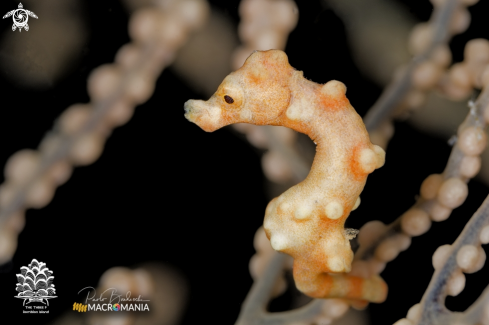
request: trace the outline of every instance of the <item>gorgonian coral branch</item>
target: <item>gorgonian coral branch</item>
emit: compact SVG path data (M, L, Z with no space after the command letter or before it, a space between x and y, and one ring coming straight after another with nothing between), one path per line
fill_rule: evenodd
M283 254L277 253L269 260L269 264L262 275L255 281L247 297L243 303L243 307L235 325L262 324L264 325L269 324L284 325L293 322L312 319L321 312L324 302L318 299L313 301L305 306L294 310L285 312L269 313L266 310L267 303L270 298L270 294L272 291L277 279L284 270L284 266L287 256Z
M484 265L485 259L485 254L480 246L480 242L487 243L487 234L483 233L489 231L489 195L480 207L465 226L463 231L452 245L445 245L438 248L433 257L433 263L435 268L435 272L423 297L421 303L412 308L411 315L407 314L411 324L427 325L430 324L445 324L466 323L464 318L468 317L473 318L475 315L482 316L480 310L476 309L470 309L464 313L452 313L444 305L447 294L452 295L456 295L462 291L465 283L465 278L462 272L467 273L472 273L478 271ZM471 324L480 323L481 317L477 319L472 319Z
M423 44L424 51L415 57L400 76L399 76L389 85L385 89L377 101L368 112L364 119L367 130L370 132L374 130L387 118L392 114L392 112L406 95L412 84L413 75L417 67L423 62L429 59L433 52L439 45L447 43L450 35L450 24L452 20L452 15L460 4L460 0L448 0L440 7L436 7L432 17L432 31L428 32L427 38L429 42L427 45Z
M86 165L94 162L102 152L105 139L110 135L112 129L125 123L131 118L135 106L144 102L150 97L154 89L155 81L163 67L171 63L174 53L184 42L188 33L202 24L206 17L208 9L206 2L190 0L180 1L167 0L160 3L161 7L145 8L135 13L130 20L129 33L134 42L122 47L117 54L115 63L102 66L94 70L88 80L88 92L91 98L91 103L74 105L67 109L56 123L55 128L42 141L38 151L30 150L19 151L10 158L5 168L6 181L0 189L0 265L9 260L15 252L18 234L22 229L24 221L24 209L29 208L42 208L52 200L56 187L67 181L70 176L73 165Z
M418 236L429 230L432 221L444 221L450 216L452 210L463 203L468 193L467 182L478 173L481 165L479 156L486 147L487 141L484 129L488 120L487 106L489 102L487 91L484 90L475 103L469 102L470 109L465 121L460 125L457 137L443 174L433 174L427 177L421 186L420 196L414 206L392 223L386 227L380 224L367 224L363 235L362 230L359 237L360 247L355 257L358 260L368 260L374 256L383 262L387 262L393 259L399 251L394 245L388 245L389 239L400 234L411 236ZM477 60L479 56L489 54L489 42L480 40L473 40L466 45L466 60L462 63L472 69L475 74L469 76L474 83L469 86L474 87L486 86L489 81L489 75L483 67L489 63L483 60ZM478 51L476 56L473 51L475 48L480 49L485 47L485 51ZM485 46L480 46L482 41ZM459 69L455 65L453 69Z

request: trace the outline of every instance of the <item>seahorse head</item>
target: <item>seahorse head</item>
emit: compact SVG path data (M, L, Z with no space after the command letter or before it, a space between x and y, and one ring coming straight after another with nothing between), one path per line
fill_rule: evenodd
M199 126L205 131L212 132L224 126L236 123L248 123L258 125L273 124L288 107L291 95L288 85L290 79L296 71L289 63L287 56L282 50L269 50L267 51L256 51L250 55L241 68L227 76L210 99L206 101L198 100L190 100L185 103L185 117Z

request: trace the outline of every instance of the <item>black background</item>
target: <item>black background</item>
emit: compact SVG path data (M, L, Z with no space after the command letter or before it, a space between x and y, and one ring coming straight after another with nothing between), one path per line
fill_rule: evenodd
M203 98L203 94L195 93L168 68L159 79L153 97L138 109L129 124L115 130L107 142L102 157L93 165L76 169L71 179L57 190L54 200L45 209L28 211L26 227L19 237L19 246L11 264L4 266L0 275L0 316L22 324L35 320L39 324L45 324L72 308L78 290L86 286L95 286L104 271L115 266L135 266L146 261L159 261L178 269L189 284L190 294L182 324L196 324L210 320L221 324L233 324L252 282L247 264L254 251L252 242L255 231L260 226L268 199L265 195L266 182L260 167L260 152L225 128L209 135L183 118L183 103L192 98ZM127 33L128 14L119 0L84 1L84 13L90 35L79 62L70 74L47 90L37 91L13 84L2 75L0 81L2 103L0 111L0 166L4 165L9 156L22 148L36 148L40 140L63 110L73 103L87 102L86 79L90 71L101 64L112 62L118 48L129 41ZM358 229L369 220L379 219L388 224L413 204L421 183L426 175L443 171L450 149L445 138L438 138L421 133L405 122L397 122L395 135L388 148L387 164L370 176L358 212L349 217L348 226ZM339 18L318 1L302 1L298 3L300 15L299 24L290 36L286 50L291 64L308 78L321 84L333 79L342 80L348 87L348 97L362 117L380 93L380 89L361 74L351 59L343 24ZM419 302L432 274L431 256L438 246L453 242L466 222L488 193L488 188L477 181L470 181L469 198L446 222L434 223L429 233L414 239L411 248L389 264L382 275L391 289L387 302L369 307L372 324L391 324L405 316L409 307ZM34 258L44 262L54 273L58 299L52 300L49 315L23 315L20 300L14 299L16 279L14 275ZM489 9L487 3L471 7L474 22L467 32L454 38L451 44L455 61L462 60L463 46L470 38L481 37L489 38L484 13ZM472 303L487 284L487 267L475 274L467 276L467 288L457 297L447 299L447 307L461 312ZM433 10L429 1L404 1L403 5L419 20L427 20ZM238 24L238 1L209 1ZM17 7L17 1L2 1L0 8L4 13ZM2 32L11 32L9 22L2 21Z

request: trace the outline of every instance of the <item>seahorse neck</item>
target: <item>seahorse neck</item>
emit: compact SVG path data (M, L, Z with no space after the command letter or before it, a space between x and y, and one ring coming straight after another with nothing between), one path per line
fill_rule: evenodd
M347 194L348 190L339 184L345 184L347 178L353 182L352 167L352 162L358 150L369 146L369 137L361 118L350 104L344 92L328 89L328 85L317 84L306 79L296 73L290 84L291 98L288 109L282 116L281 125L294 129L309 136L317 144L316 153L311 170L306 182L311 183L327 183L331 194L338 193L348 201L351 207L360 193L363 185L356 191ZM361 183L365 183L365 177L361 177Z
M345 126L341 117L344 113L343 110L331 110L326 107L324 101L320 100L324 97L321 93L321 89L323 85L313 82L304 78L301 71L295 71L292 77L289 85L291 93L291 98L288 107L282 116L280 124L307 135L319 146L324 146L329 147L342 144L332 139L332 135L341 133ZM345 102L349 105L348 100Z

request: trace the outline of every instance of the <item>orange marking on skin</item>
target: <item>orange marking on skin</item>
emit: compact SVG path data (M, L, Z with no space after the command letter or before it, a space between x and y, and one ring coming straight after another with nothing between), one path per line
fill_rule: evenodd
M350 271L353 254L349 241L345 236L344 223L364 187L368 173L363 172L371 169L372 154L364 156L364 168L360 167L359 156L363 149L368 148L378 156L381 149L373 147L361 118L351 106L345 95L346 88L340 81L331 81L323 85L304 79L303 74L290 66L284 52L276 50L254 52L246 61L243 67L226 77L214 95L207 101L188 101L185 105L187 118L207 131L213 131L232 123L249 123L259 125L281 125L309 135L317 144L315 158L309 174L306 179L271 201L267 207L264 222L264 229L274 248L294 257L294 278L298 289L311 296L320 298L339 297L380 302L386 298L386 284L379 278L362 279L344 274ZM234 99L232 106L223 99L224 94ZM349 288L342 288L341 284L346 284Z
M261 81L260 77L258 75L251 73L248 76L248 80L252 83L256 85L258 85Z
M366 147L362 144L358 144L360 145L355 146L352 151L350 157L351 155L350 163L349 167L352 175L354 176L355 180L361 181L361 180L365 179L368 174L365 173L360 165L358 158L360 154L360 151Z
M334 279L333 277L325 276L321 276L320 281L316 281L318 282L317 290L315 291L310 293L311 296L317 298L321 298L326 296L330 293L334 283Z
M345 298L357 299L361 299L363 294L363 288L365 279L359 277L351 276L350 279L351 283L350 284L350 291L347 297Z
M346 108L349 104L349 100L345 97L347 96L342 96L342 98L335 98L327 95L321 94L319 96L321 105L327 110L331 111L342 110Z

